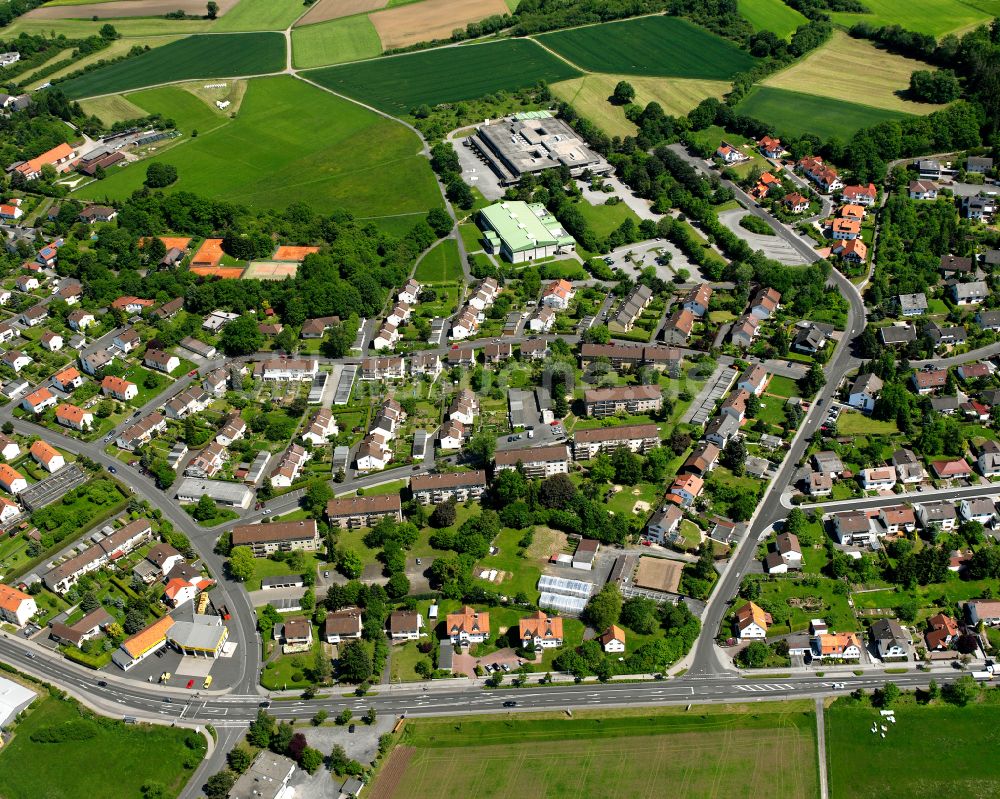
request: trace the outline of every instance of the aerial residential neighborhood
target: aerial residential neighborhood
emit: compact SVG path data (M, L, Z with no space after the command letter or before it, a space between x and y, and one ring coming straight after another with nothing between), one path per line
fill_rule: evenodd
M1000 644L1000 301L998 21L983 3L771 0L646 5L422 0L355 5L277 0L66 2L0 2L0 788L3 799L265 799L447 797L463 792L542 796L821 797L1000 795L989 732L996 727Z

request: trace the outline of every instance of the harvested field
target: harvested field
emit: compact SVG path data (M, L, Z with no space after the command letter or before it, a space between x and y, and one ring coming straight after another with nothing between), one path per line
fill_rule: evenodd
M425 0L424 1L371 14L370 18L377 31L385 49L403 47L425 41L450 38L454 30L493 15L505 14L509 11L504 0Z
M368 16L362 14L298 28L292 30L293 63L298 68L312 68L354 61L377 56L382 53L382 45L377 33Z
M422 104L434 105L480 97L501 89L512 90L536 84L540 79L550 83L579 76L579 72L531 40L517 39L493 43L441 48L303 73L305 77L333 90L361 100L393 114L405 114Z
M81 106L87 114L97 116L106 126L110 126L117 122L133 119L140 119L147 115L145 111L120 95L114 95L81 102Z
M907 100L902 96L907 90L911 73L917 70L935 70L928 63L882 51L866 40L853 38L836 29L829 41L789 68L768 77L761 84L855 103L863 99L865 105L896 111L925 115L939 109L943 106ZM847 82L842 79L845 74L852 74L852 80ZM857 64L864 64L864 70L856 70Z
M319 247L315 246L295 246L286 245L278 247L271 260L278 261L290 261L301 262L307 255L319 252Z
M704 708L686 714L683 710L601 711L598 718L579 710L573 719L555 717L477 718L407 721L402 741L416 750L389 760L372 789L373 796L383 799L427 799L464 794L472 787L479 799L531 796L559 799L612 795L632 799L658 799L665 796L704 797L755 797L761 799L816 796L818 788L815 742L815 716L800 705L766 703L768 706ZM566 762L580 763L580 768L566 769Z
M154 17L180 10L193 15L203 15L205 11L205 3L200 0L115 0L108 2L59 6L47 5L33 10L24 15L27 19L43 19L47 20L69 18L84 19L101 18ZM237 4L238 0L217 0L221 16Z
M142 54L95 70L60 84L60 88L73 99L120 92L164 83L201 78L227 77L278 72L285 67L285 39L280 33L272 32L206 35L195 35Z
M550 88L556 96L574 106L575 110L610 135L628 136L636 133L637 127L626 118L623 107L610 104L608 100L618 82L624 80L630 83L636 91L636 103L643 106L653 101L658 102L667 115L684 116L704 99L710 97L720 98L729 88L729 83L723 81L671 78L652 78L644 76L612 75L593 73L582 77L554 84Z
M242 279L265 280L281 280L296 276L299 264L294 262L273 261L251 261L242 275Z
M380 10L386 7L388 0L318 0L301 19L296 22L296 27L300 27L359 14Z
M193 272L195 267L207 267L212 268L217 267L224 254L222 248L222 239L214 238L205 239L203 243L192 259L191 263Z

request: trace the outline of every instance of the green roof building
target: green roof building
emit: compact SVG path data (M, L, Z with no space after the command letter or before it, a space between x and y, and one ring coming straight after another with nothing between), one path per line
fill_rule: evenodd
M513 263L522 263L531 260L575 251L575 240L564 230L559 222L539 203L531 204L519 201L503 201L482 209L479 214L479 223L484 232L484 238L488 249Z

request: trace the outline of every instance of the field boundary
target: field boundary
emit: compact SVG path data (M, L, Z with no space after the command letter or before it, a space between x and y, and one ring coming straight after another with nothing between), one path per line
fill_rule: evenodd
M392 752L388 760L382 767L375 782L372 787L371 795L372 799L392 799L403 778L410 761L416 753L416 747L398 745Z

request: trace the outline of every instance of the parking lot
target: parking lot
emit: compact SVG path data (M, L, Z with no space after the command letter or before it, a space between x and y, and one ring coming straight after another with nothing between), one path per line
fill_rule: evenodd
M500 185L496 176L466 139L457 139L452 142L462 170L462 178L469 186L477 188L488 201L498 200L504 195L504 190Z

